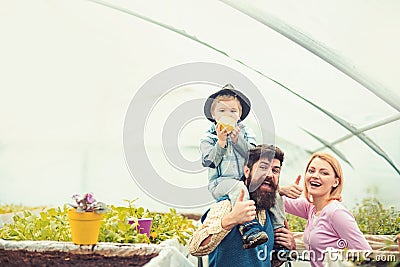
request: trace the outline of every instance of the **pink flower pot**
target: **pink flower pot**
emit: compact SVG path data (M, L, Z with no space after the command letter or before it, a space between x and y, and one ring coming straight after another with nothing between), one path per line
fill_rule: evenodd
M138 223L137 230L142 234L146 234L149 238L150 236L150 231L152 223L152 218L141 218L139 220L138 218ZM130 218L128 218L128 222L129 224L133 224L134 223L134 219Z

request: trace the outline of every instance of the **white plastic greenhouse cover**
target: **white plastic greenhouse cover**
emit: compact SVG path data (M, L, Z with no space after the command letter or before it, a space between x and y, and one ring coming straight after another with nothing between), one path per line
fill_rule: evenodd
M105 202L117 204L123 200L139 197L138 204L154 210L166 210L168 206L158 202L144 193L133 180L125 164L122 136L126 112L134 95L150 78L169 68L190 62L211 62L227 66L245 75L259 88L271 111L275 127L276 144L287 153L280 182L288 185L302 172L311 152L322 150L333 154L340 159L345 173L344 203L351 208L356 201L374 194L385 204L399 207L400 171L400 78L398 64L400 60L400 1L387 1L220 1L87 1L79 0L27 1L3 1L0 5L0 86L1 90L0 105L1 114L0 135L0 202L34 205L58 205L67 202L73 193L91 191ZM185 85L179 90L169 93L157 103L148 118L147 129L136 129L144 132L149 156L156 170L170 182L189 187L206 184L207 172L192 174L180 172L165 159L161 145L161 126L168 114L184 99L206 97L217 88L203 85ZM208 124L205 120L199 120L182 129L179 141L183 155L190 160L199 159L198 140ZM255 116L248 119L250 125L257 127ZM149 101L154 97L149 90Z

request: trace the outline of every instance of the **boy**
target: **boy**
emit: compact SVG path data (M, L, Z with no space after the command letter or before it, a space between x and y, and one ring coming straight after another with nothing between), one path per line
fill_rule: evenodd
M249 99L243 94L234 88L231 84L227 84L219 91L211 95L206 101L204 107L204 115L213 123L206 136L201 141L202 165L209 168L209 190L215 199L219 199L223 196L228 195L233 207L242 189L245 189L245 200L250 199L248 190L241 180L243 176L243 171L248 155L248 150L255 146L256 141L254 136L249 133L249 129L242 122L249 114L251 105ZM252 248L264 243L268 240L268 236L260 227L256 219L240 226L240 232L242 233L243 249ZM284 211L274 212L272 208L274 228L276 229L284 226Z

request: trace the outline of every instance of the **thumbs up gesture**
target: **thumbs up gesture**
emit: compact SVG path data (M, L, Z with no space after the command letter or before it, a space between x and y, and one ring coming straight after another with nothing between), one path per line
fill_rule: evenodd
M230 230L237 225L245 223L255 219L256 214L256 210L255 203L253 200L244 200L244 198L245 192L243 188L231 212L222 218L222 219L221 223L223 228L227 230Z
M302 193L303 189L299 184L301 179L301 175L298 175L298 176L295 181L292 185L280 187L279 191L280 195L284 195L290 198L294 198L293 199L300 197Z
M254 219L256 215L256 211L255 202L252 200L244 200L245 191L242 189L236 202L235 205L232 210L232 214L237 218L238 222L238 224L242 224L246 222L250 221Z

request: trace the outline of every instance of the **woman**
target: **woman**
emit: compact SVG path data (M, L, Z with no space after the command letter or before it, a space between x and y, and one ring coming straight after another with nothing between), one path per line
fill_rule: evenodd
M298 198L301 194L303 190L298 184L301 177L299 176L294 185L280 188L280 194L285 195L284 199L285 211L291 214L307 219L307 224L304 233L303 239L310 256L311 266L323 266L324 252L329 248L339 249L372 250L370 246L361 232L353 216L341 203L341 194L343 187L343 176L341 167L338 161L331 155L324 153L314 153L308 163L306 169L304 183L304 192L305 198Z

